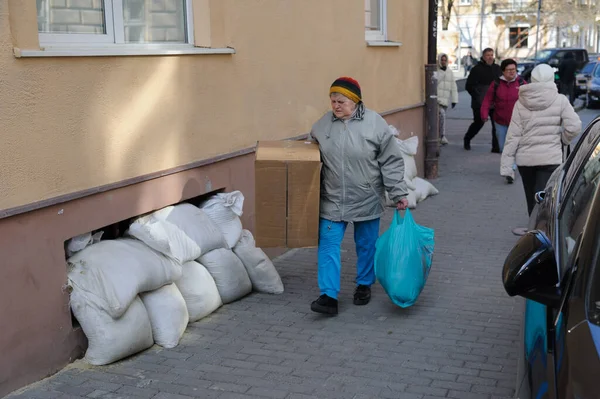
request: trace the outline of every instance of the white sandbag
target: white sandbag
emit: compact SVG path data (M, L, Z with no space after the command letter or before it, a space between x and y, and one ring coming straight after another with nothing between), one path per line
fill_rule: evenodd
M91 245L96 243L100 241L102 236L104 232L100 231L92 235L92 232L87 233L71 238L67 243L66 255L69 257Z
M415 180L417 202L420 202L433 195L437 195L439 192L431 183L423 179L417 177Z
M414 136L406 140L396 139L399 145L402 155L404 162L404 169L405 167L404 175L406 183L409 189L414 190L416 189L413 181L417 174L418 173L416 163L414 157L417 153L418 149L418 136Z
M243 212L244 195L239 191L234 191L229 193L219 193L212 197L202 205L202 208L218 227L224 236L229 248L233 248L240 239L242 231L242 224L240 218Z
M197 259L203 253L207 253L215 249L228 247L225 239L219 229L208 215L202 210L190 204L185 203L174 206L170 206L139 218L133 222L126 234L136 238L157 251L176 260L182 264Z
M173 348L177 346L181 337L185 331L189 320L188 310L184 299L175 284L168 284L156 290L140 294L140 297L148 313L151 325L153 337L156 344L166 348Z
M245 268L241 261L231 250L223 249L217 249L202 256L199 261L204 265L215 281L217 288L223 303L226 304L241 298L252 291L252 284Z
M412 190L409 190L409 193L407 197L408 203L408 208L411 209L415 209L418 202L417 197L417 192Z
M404 140L400 139L396 139L399 145L402 152L408 155L412 155L413 156L417 154L418 150L419 139L418 136L412 136L409 138Z
M93 365L106 365L122 359L149 348L154 344L151 326L148 314L140 298L137 296L121 317L115 319L103 310L98 308L92 303L88 302L86 297L75 287L71 295L71 308L88 340L88 348L85 355L85 360Z
M255 241L251 232L243 229L241 239L233 249L236 256L241 260L245 267L253 286L256 291L271 294L280 294L284 292L284 287L280 277L274 265L262 249L256 247Z
M196 262L186 262L182 268L182 277L175 283L184 299L188 310L189 318L189 322L196 322L209 315L219 308L223 304L217 287L213 278L204 266Z
M101 241L84 249L68 259L68 275L69 285L79 290L80 294L86 297L88 302L105 311L114 318L121 317L139 293L154 290L181 278L181 264L155 251L139 241L129 238Z

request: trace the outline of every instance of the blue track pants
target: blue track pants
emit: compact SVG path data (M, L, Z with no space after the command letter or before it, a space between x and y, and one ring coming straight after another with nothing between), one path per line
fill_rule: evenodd
M321 294L325 294L332 298L337 299L340 288L341 258L341 245L347 226L347 222L335 222L320 218L319 233L318 262L318 282ZM357 271L356 284L371 286L375 281L374 265L375 245L379 235L380 218L372 220L354 223L354 238L357 256Z

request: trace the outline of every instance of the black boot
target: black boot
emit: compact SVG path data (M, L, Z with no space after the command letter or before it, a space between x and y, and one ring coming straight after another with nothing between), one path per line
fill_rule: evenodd
M354 304L357 305L365 305L369 303L371 296L371 290L369 286L365 285L358 285L355 291L354 296Z
M338 315L338 301L335 299L323 294L316 300L311 303L311 310L315 312L330 315Z
M471 150L470 141L466 136L463 140L463 143L464 149L469 151Z

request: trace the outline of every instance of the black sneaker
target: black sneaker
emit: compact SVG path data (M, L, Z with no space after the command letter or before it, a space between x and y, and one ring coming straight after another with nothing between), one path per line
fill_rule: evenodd
M463 145L465 150L469 151L471 150L470 141L469 139L465 138L463 140Z
M365 285L358 285L355 291L354 296L354 304L357 305L365 305L369 303L371 296L371 290L369 286Z
M491 151L491 153L501 153L500 149L498 148L492 148Z
M330 297L325 294L323 294L316 300L311 303L311 310L315 312L330 315L338 315L338 301L335 299Z
M513 184L514 182L514 181L513 177L509 176L506 176L506 180L507 184Z

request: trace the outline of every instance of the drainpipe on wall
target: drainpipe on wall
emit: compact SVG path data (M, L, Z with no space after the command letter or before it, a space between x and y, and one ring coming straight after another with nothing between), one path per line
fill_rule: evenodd
M437 98L437 82L434 74L437 69L437 28L438 6L438 0L429 0L428 21L427 64L425 67L426 89L425 87L426 105L426 119L425 123L426 127L425 156L425 178L430 179L436 179L438 175L439 141L439 118Z

